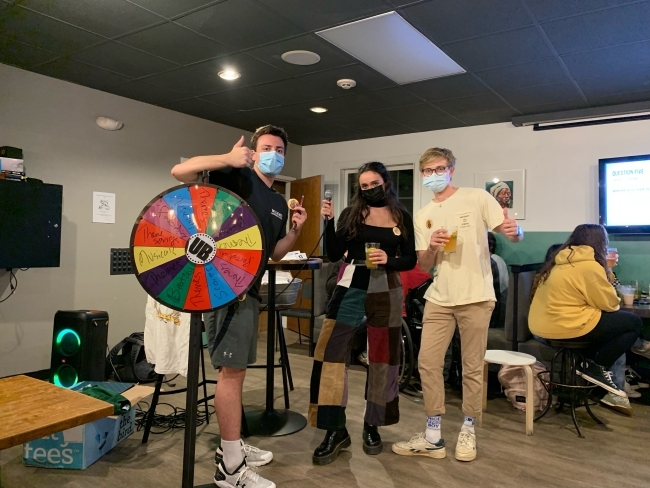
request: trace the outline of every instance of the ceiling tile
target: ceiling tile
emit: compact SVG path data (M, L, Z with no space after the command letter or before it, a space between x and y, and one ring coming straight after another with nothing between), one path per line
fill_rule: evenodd
M598 98L590 99L591 104L593 107L639 102L645 102L650 100L650 90L642 91L631 93L626 93L607 96Z
M323 90L328 90L335 86L338 80L346 78L356 80L356 86L348 91L355 93L397 86L395 83L374 70L359 64L306 75L299 78L312 84Z
M389 3L382 0L338 0L316 1L292 0L258 0L263 4L305 31L317 30L376 15L393 9Z
M524 88L512 91L502 92L500 93L503 98L516 108L520 109L524 107L561 102L570 101L577 101L581 100L580 94L574 85L568 82L558 84L544 85Z
M193 67L188 67L162 73L145 78L143 81L172 90L184 93L188 96L196 96L208 93L216 92L228 88L224 84L223 80L219 79L216 73L208 74L204 71Z
M28 69L36 65L56 58L59 55L42 50L36 48L23 43L13 41L7 38L0 37L0 62L3 63L16 66L21 68Z
M284 104L290 104L317 100L328 99L333 97L346 95L343 90L335 86L327 88L316 86L299 79L292 78L285 80L256 86L251 88L252 92Z
M408 125L413 129L419 132L438 130L461 127L466 127L467 124L453 117L441 117L432 119L418 120L411 121Z
M216 78L216 82L221 88L213 91L223 91L232 89L238 87L242 87L267 83L289 78L289 75L267 64L245 54L236 54L202 62L192 66L196 71L201 72L206 76L212 77ZM239 79L229 81L218 78L218 73L226 69L234 69L242 75Z
M203 96L200 98L222 106L228 108L231 112L253 110L278 106L279 102L258 95L249 89L242 88L226 91Z
M227 54L233 51L232 50L214 41L173 23L167 23L154 27L120 38L119 42L180 64L189 64Z
M36 72L48 76L68 81L95 89L104 90L112 86L129 81L129 78L106 70L94 67L65 58L60 58L31 69Z
M2 24L2 36L59 54L69 54L104 40L104 38L78 28L22 8L14 4L2 10L0 20Z
M170 18L183 13L188 12L206 5L217 3L217 0L128 0L129 2L140 6L167 18Z
M328 112L319 115L322 119L333 117L377 110L382 108L382 104L378 100L364 94L351 94L346 96L328 99L328 100L319 101L318 105L327 108ZM312 104L300 104L299 107L304 107L305 110L308 110Z
M526 28L446 45L445 50L450 57L467 69L475 71L520 64L527 62L543 59L553 55L535 27Z
M402 125L394 124L390 125L381 127L364 129L363 132L365 134L365 138L374 138L391 136L404 134L413 133L413 129Z
M21 0L20 4L25 7L47 15L92 32L108 37L112 37L160 22L164 20L158 16L123 0Z
M618 6L638 1L639 0L543 0L525 0L528 4L539 22L544 22L550 20L582 14L587 12L605 8Z
M547 59L535 62L483 71L474 73L481 79L498 92L517 89L532 86L562 82L567 81L567 77L559 62L554 58Z
M93 47L73 55L74 59L132 77L141 77L165 71L174 68L175 64L131 48L116 42L108 42L103 44Z
M286 40L266 46L247 51L247 54L266 62L284 71L293 75L300 75L318 71L326 70L350 64L356 64L358 61L353 57L342 51L335 46L313 34L308 35ZM296 50L304 50L314 52L320 56L320 61L313 65L302 66L289 64L283 61L281 57L283 53Z
M597 98L612 96L619 94L634 92L646 91L650 90L650 67L645 70L636 70L624 73L616 72L608 72L603 76L578 80L578 84L589 100Z
M210 120L215 120L220 116L229 112L229 109L195 98L194 98L171 102L161 103L160 105L171 110Z
M542 26L554 47L559 54L575 53L615 45L650 39L650 2L645 2L609 9L547 23Z
M398 123L410 126L413 121L420 120L428 120L438 118L448 117L448 115L427 104L418 104L420 105L407 106L384 110L379 113Z
M188 15L175 20L178 23L228 46L237 49L245 49L300 34L302 31L272 12L252 0L237 0L224 2Z
M366 112L364 113L352 114L340 117L331 117L327 120L335 123L340 126L355 130L369 128L380 127L394 124L394 122L380 112Z
M572 76L576 79L605 76L610 72L626 73L636 70L646 70L650 64L650 41L645 41L632 44L607 48L583 53L562 56L563 61L569 70Z
M107 88L106 91L121 96L151 104L158 105L183 98L182 94L143 82L139 81L132 81L127 83Z
M520 113L510 109L502 110L490 112L486 112L474 114L466 114L460 115L457 117L471 126L505 122L511 122L512 117L520 115Z
M502 100L492 93L441 101L436 102L436 106L448 113L454 115L485 112L510 108Z
M421 82L404 85L405 89L426 100L433 101L464 97L491 92L488 88L471 74L458 75L434 79Z
M365 96L377 102L377 106L383 109L392 108L410 105L413 105L421 103L421 99L420 99L409 92L407 88L403 87L397 87L393 88L388 88L365 93Z
M572 110L577 109L588 108L587 102L582 101L568 102L560 102L540 105L520 108L520 110L523 115L532 115L537 114L550 113L560 111Z
M453 0L433 0L404 8L400 12L408 21L428 37L440 45L451 42L485 35L532 25L532 21L518 0Z

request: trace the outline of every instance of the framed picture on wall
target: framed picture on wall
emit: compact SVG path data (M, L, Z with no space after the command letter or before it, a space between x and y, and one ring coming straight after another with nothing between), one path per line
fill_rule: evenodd
M492 195L503 208L508 208L510 217L520 220L525 219L525 169L518 170L504 170L475 173L475 187L483 189Z

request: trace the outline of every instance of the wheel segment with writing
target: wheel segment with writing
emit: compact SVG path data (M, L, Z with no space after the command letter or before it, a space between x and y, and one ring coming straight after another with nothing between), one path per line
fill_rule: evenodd
M262 273L265 257L263 236L258 218L249 206L237 195L221 187L207 184L187 184L172 188L154 198L144 209L136 221L131 236L131 249L132 265L138 280L147 293L159 302L173 309L184 312L205 312L224 307L245 294Z

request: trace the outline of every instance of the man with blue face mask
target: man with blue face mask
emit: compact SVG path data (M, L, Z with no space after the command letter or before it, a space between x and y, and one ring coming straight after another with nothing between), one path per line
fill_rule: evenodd
M431 148L422 155L419 164L424 186L433 192L433 199L417 212L414 219L416 247L420 269L428 272L434 267L433 282L425 294L425 305L418 367L421 377L427 423L425 431L408 441L395 443L392 450L399 455L416 455L437 458L446 458L445 442L441 435L441 415L445 413L443 370L445 355L457 325L460 333L463 370L463 398L462 409L466 417L455 448L455 458L461 461L471 461L476 458L475 420L480 416L482 407L483 365L490 319L496 301L493 284L487 235L488 231L500 232L513 243L523 240L523 232L514 219L509 218L507 208L502 208L492 195L482 189L453 187L451 181L457 160L449 149ZM449 244L455 244L455 250Z
M249 291L243 300L223 309L204 315L212 364L219 372L215 395L215 408L221 436L221 443L215 454L216 471L213 480L219 487L276 488L274 483L262 477L251 468L268 464L274 458L272 453L246 444L240 439L242 388L247 366L256 362L258 314L260 300L258 280ZM172 175L181 182L192 183L197 181L197 174L205 170L210 171L209 182L231 190L245 200L259 218L264 237L267 254L272 260L280 260L293 246L307 217L305 209L299 205L293 209L291 231L287 233L288 208L284 197L271 187L275 178L282 170L288 141L286 132L281 128L266 124L253 134L251 141L252 150L243 146L244 139L243 135L228 154L194 157L172 168Z

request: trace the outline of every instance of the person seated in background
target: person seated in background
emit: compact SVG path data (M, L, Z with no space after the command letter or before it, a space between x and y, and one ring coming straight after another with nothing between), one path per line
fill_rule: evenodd
M529 326L532 333L546 339L579 339L591 343L584 362L578 365L578 373L587 381L602 387L615 395L626 398L626 393L613 382L610 369L619 357L627 351L639 337L641 326L641 318L634 314L620 310L620 301L608 278L607 254L608 236L604 227L596 224L583 224L576 227L567 240L541 270L529 313Z
M488 232L488 247L490 255L493 281L493 286L496 298L496 303L490 319L490 328L504 328L505 326L507 292L509 283L509 277L508 268L503 258L496 254L496 238L493 232Z

